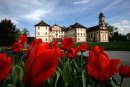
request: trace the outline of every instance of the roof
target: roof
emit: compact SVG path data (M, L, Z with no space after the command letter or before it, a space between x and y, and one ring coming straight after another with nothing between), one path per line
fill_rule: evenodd
M55 24L51 27L56 26L62 27L57 24Z
M87 27L87 32L95 31L99 29L99 25L95 26L92 27L88 28Z
M49 25L42 20L42 21L35 25L36 26L51 26Z
M69 27L62 27L63 31L68 31L69 29Z
M74 23L76 24L70 25L70 27L71 29L76 28L87 28L82 25L76 22Z

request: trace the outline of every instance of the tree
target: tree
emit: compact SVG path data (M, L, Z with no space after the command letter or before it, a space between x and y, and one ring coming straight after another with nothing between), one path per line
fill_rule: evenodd
M27 44L30 44L34 39L34 37L28 37L27 40Z
M3 19L2 21L1 19L0 26L0 46L9 46L13 44L11 43L14 43L17 39L19 37L20 31L16 28L16 24L15 26L14 23L13 24L11 20Z
M126 41L126 36L118 33L117 29L118 31L118 28L117 27L110 25L107 23L106 26L108 28L109 34L109 41Z
M30 35L29 32L30 31L26 28L25 27L22 31L22 34L24 34L28 36Z
M111 36L110 41L116 41L117 42L122 41L126 41L126 36L118 33L118 31L116 31L115 33L114 31L112 38Z
M108 28L109 33L109 37L112 37L114 33L115 32L119 29L118 28L108 24L107 22L106 24L107 29Z
M127 33L126 36L127 40L130 40L130 33Z

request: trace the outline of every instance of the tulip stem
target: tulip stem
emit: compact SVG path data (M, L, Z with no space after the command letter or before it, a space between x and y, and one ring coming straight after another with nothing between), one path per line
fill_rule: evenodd
M63 62L63 67L66 61L66 51L64 51L64 55Z
M123 82L123 77L121 77L120 86L121 87L121 86Z
M82 62L83 56L83 52L81 52L81 55L80 64L81 70L82 68Z
M92 87L98 87L98 83L94 81L93 80L93 84Z

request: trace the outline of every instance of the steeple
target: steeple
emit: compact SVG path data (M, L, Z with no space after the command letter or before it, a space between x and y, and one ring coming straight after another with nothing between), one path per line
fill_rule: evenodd
M100 27L104 27L105 25L105 20L104 19L105 17L102 12L100 12L99 17L99 25Z

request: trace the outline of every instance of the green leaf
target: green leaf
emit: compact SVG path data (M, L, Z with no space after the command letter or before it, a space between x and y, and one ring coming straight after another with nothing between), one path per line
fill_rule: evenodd
M60 74L57 70L56 73L55 71L56 75L55 87L57 87L57 83L60 76Z
M63 68L63 76L64 82L67 86L67 82L68 82L71 75L71 72L69 68L73 68L69 65L69 59L68 59Z
M16 66L14 65L12 65L12 70L11 68L12 72L11 70L11 76L14 77L15 77L15 70Z

